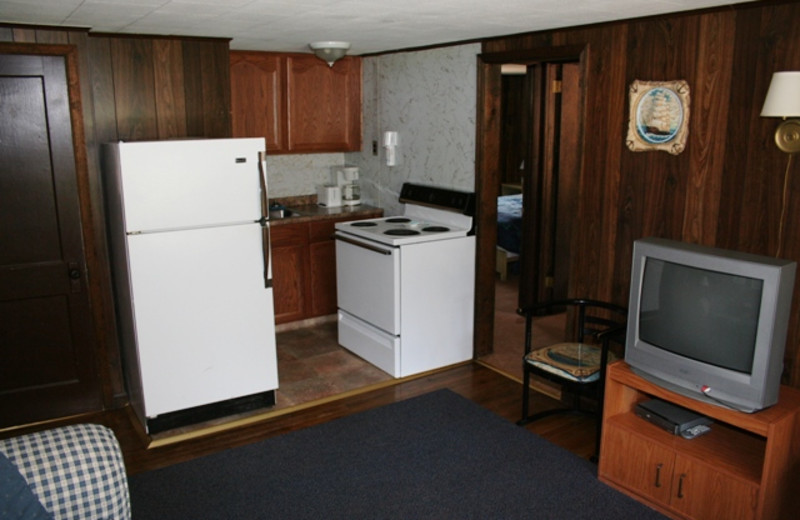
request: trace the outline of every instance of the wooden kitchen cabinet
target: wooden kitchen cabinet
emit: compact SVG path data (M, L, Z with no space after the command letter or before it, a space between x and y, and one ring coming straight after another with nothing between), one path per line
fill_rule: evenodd
M319 316L337 313L336 261L335 242L333 238L335 223L343 220L325 220L323 221L309 223L309 247L311 292L310 311L311 316Z
M346 57L338 61L331 67L314 55L298 53L274 53L247 51L231 51L231 100L233 137L266 137L268 153L310 153L359 151L361 147L361 59L357 57Z
M275 226L271 226L271 248L274 306L276 323L284 323L303 319L307 316L308 299L310 291L308 286L309 280L308 247L308 225L304 223Z
M287 149L287 119L285 111L285 74L284 59L279 55L256 52L230 52L231 80L232 131L234 137L265 137L268 151L274 152Z
M361 151L361 58L343 58L330 67L316 56L308 54L293 54L286 57L288 118L289 122L289 150L295 152L332 152Z
M699 402L666 390L635 375L623 361L610 365L607 378L602 437L598 474L601 480L674 518L774 519L791 517L790 512L796 510L800 480L800 390L782 386L779 404L755 414L746 414ZM709 434L689 440L671 434L635 415L633 411L636 403L651 398L661 399L710 417L715 421Z

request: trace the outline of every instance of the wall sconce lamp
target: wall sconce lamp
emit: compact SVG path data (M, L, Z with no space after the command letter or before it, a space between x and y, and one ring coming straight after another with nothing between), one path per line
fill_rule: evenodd
M775 143L779 149L789 154L784 175L782 204L778 232L778 243L775 257L782 257L789 194L789 176L792 159L794 153L800 152L800 108L800 72L777 72L773 75L761 113L761 117L780 117L785 120L775 130Z
M332 67L335 61L345 56L350 47L350 43L339 41L321 41L319 42L314 42L309 44L309 46L317 57L328 63L329 67Z
M775 142L779 149L790 154L800 152L800 118L800 96L800 72L774 72L770 85L761 113L761 117L780 117L785 120L777 127L775 134Z

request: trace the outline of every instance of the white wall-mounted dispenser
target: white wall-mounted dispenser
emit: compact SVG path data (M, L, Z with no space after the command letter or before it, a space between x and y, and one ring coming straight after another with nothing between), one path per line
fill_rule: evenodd
M397 161L396 154L396 148L398 145L398 133L395 131L385 131L384 134L384 141L383 145L386 150L386 162L387 166L395 166Z

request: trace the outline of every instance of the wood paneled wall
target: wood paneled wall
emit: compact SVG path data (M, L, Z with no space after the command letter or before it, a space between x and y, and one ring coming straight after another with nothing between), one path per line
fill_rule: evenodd
M627 304L632 243L640 237L657 236L773 256L777 252L784 177L790 157L777 149L772 139L778 120L758 117L773 71L800 69L800 3L790 1L746 3L733 7L528 34L484 41L483 52L488 53L561 46L586 46L584 149L574 251L581 251L572 258L570 294L593 296ZM635 80L687 80L692 91L688 142L684 153L675 156L662 152L630 152L624 144L628 120L628 85ZM781 257L800 260L800 158L791 163L785 236ZM785 382L800 387L800 294L796 286L786 356Z
M91 200L80 209L92 216L93 228L84 235L87 254L94 257L98 272L90 273L98 332L104 352L97 353L109 369L102 376L107 408L123 405L126 400L114 314L113 294L110 281L100 163L100 144L120 140L141 140L189 137L231 137L229 52L228 39L210 39L130 36L106 34L90 34L85 30L0 24L0 41L20 44L73 45L78 49L83 122L87 151L86 158Z

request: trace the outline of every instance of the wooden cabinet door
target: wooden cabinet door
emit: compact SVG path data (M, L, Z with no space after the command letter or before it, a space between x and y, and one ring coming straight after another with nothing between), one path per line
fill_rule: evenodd
M292 54L287 57L287 92L289 127L288 143L290 150L295 152L344 151L359 151L361 147L361 61L356 58L343 58L330 68L326 63L312 55Z
M603 449L604 454L626 454L614 456L612 461L607 455L603 462L604 476L622 486L662 504L669 504L670 499L675 456L673 451L638 435L627 429L608 424Z
M742 520L754 518L758 501L758 486L753 483L732 477L715 468L678 455L675 463L672 487L671 507L693 518L716 518L730 520Z
M231 97L233 137L265 137L267 145L267 151L271 153L287 151L286 128L287 122L285 110L285 75L284 58L279 55L255 52L233 52L230 57L231 69Z
M78 178L74 153L66 70L64 56L0 55L0 222L0 347L2 354L0 365L0 428L102 409L102 391L98 373L97 344L91 309L79 199Z
M320 222L313 222L309 224L310 250L311 302L311 316L320 316L337 313L336 272L336 261L335 242L333 238L336 220L327 220Z
M335 245L333 240L310 244L311 274L312 293L311 297L312 305L311 316L322 316L337 313L336 272Z
M306 318L308 304L307 300L309 279L307 265L309 252L308 247L307 224L273 226L271 232L273 289L273 293L276 323L284 323Z

